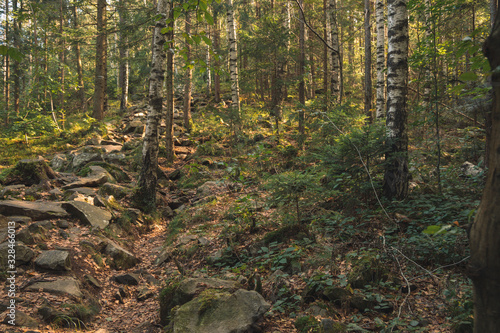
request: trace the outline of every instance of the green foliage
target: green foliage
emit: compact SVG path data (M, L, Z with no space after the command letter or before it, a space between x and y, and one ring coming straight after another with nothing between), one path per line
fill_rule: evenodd
M314 317L310 315L309 316L305 316L297 318L295 321L294 325L298 332L301 333L319 333L320 331L319 325L319 321Z

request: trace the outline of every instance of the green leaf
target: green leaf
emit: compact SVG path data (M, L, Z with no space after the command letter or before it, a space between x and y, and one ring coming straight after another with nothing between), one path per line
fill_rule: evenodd
M201 36L201 37L205 43L206 45L210 46L212 45L212 41L210 40L211 39L205 36Z
M204 13L205 19L209 25L213 25L214 24L214 20L211 14L207 11Z
M466 72L460 75L460 80L467 81L474 81L478 79L478 75L473 72Z
M433 235L437 233L441 230L441 226L435 225L430 225L432 226L428 226L423 232L424 234Z
M415 327L419 325L419 322L415 320L413 320L409 323L411 327L412 326Z

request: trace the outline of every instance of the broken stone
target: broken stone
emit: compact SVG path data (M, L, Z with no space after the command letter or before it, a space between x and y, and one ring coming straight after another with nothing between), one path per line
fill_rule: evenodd
M139 275L134 273L127 273L125 274L114 276L114 281L120 284L129 285L138 285L139 283Z
M115 269L120 270L131 268L141 261L130 252L126 250L111 240L105 239L104 242L104 248L103 252L111 257L113 260L111 264Z
M35 220L40 220L56 218L63 218L68 216L68 213L62 208L60 203L36 201L5 200L1 200L0 203L0 213L6 216L15 215L20 215L27 216Z
M92 227L100 229L104 229L109 223L112 217L111 213L103 209L94 206L85 202L74 201L72 202L63 203L63 207L71 214L76 217L80 219L83 224L92 226Z
M71 264L69 255L69 251L52 250L47 251L43 251L35 260L35 264L38 268L43 270L62 271L67 271L71 270Z
M50 293L55 294L67 294L79 298L81 298L83 295L81 291L77 280L73 278L63 278L54 281L48 282L38 282L31 285L26 288L26 290L31 291L41 291Z
M33 259L34 255L34 251L19 241L17 241L15 249L16 251L16 266L29 263ZM1 271L8 267L8 256L9 242L5 242L0 245L0 265Z

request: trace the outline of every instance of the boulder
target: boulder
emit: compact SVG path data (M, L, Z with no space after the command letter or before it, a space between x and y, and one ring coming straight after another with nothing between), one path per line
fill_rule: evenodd
M124 198L125 196L131 192L131 189L126 187L110 183L106 183L100 187L100 194L103 195L113 195L115 198L120 199Z
M5 185L16 184L23 184L27 186L35 185L49 180L57 178L57 174L52 169L43 159L24 159L17 162L17 163L7 176L3 182Z
M77 169L93 161L102 161L102 153L104 152L102 148L97 146L86 146L76 151L72 151L69 156L72 156L72 164L73 168Z
M21 327L25 327L36 328L38 327L40 323L38 321L27 314L17 309L16 308L15 315L15 319L12 323L11 321L12 319L8 314L3 321L3 324L10 325L12 325L13 322L15 326Z
M125 274L114 276L114 281L120 284L131 285L138 285L139 283L139 275L134 273L127 273Z
M33 259L34 255L34 251L18 240L15 245L16 256L15 261L16 259L16 266L29 263ZM12 267L8 266L8 258L9 242L5 242L0 245L0 268L3 272L7 267L12 270Z
M51 163L51 167L56 170L61 170L65 167L68 162L68 161L66 156L62 154L57 154L52 158Z
M242 333L255 331L256 324L270 307L270 306L258 292L239 289L232 294L226 291L209 289L204 291L196 298L178 308L173 315L173 333L210 333L214 332L221 333Z
M57 280L48 282L38 282L31 285L26 288L27 291L32 291L36 292L41 290L41 291L50 293L63 295L66 294L79 298L81 298L83 295L80 289L79 284L77 280L73 278L62 278Z
M109 223L112 217L111 213L103 209L94 206L85 202L77 201L63 203L63 207L67 210L67 212L76 217L79 218L82 223L100 229L104 229Z
M64 218L69 216L67 212L62 208L60 203L49 202L35 201L5 200L1 200L0 203L0 213L7 216L14 215L21 215L29 217L35 220L40 220L56 218Z
M23 242L25 244L31 245L35 243L35 241L30 231L26 228L24 228L18 232L16 236L16 240L19 241Z
M463 176L470 177L476 177L485 171L483 169L467 161L462 164L461 169Z
M71 264L69 255L69 251L53 250L47 250L49 251L44 251L36 258L34 262L37 268L44 270L59 271L67 271L71 270Z
M130 252L126 250L114 242L106 238L100 246L104 249L101 251L108 255L112 258L111 266L118 270L128 269L133 267L141 261Z

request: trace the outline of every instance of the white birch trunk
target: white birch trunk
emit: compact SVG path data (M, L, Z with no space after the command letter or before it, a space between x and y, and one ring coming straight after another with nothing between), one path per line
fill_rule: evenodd
M385 66L385 31L384 8L384 0L376 0L376 17L377 39L377 71L376 94L376 118L379 119L383 118L385 114L385 76L384 72Z
M388 0L388 36L387 89L386 142L388 152L386 156L387 161L384 179L384 192L387 197L401 199L407 195L408 191L408 159L407 155L408 145L408 139L406 127L407 117L406 105L407 93L408 69L408 23L407 0Z
M157 7L157 13L160 17L155 24L153 35L152 65L149 83L149 107L144 138L142 154L142 167L139 180L139 189L137 197L144 205L147 211L155 209L156 199L157 173L158 161L159 139L159 126L162 113L163 99L163 83L165 76L165 69L166 55L164 47L166 40L165 36L161 32L166 26L166 20L168 16L168 0L158 0Z
M231 84L231 91L232 99L231 108L234 113L235 121L239 124L240 112L239 89L238 72L238 66L237 61L238 57L237 46L236 27L232 0L227 0L227 24L229 44L229 68Z

